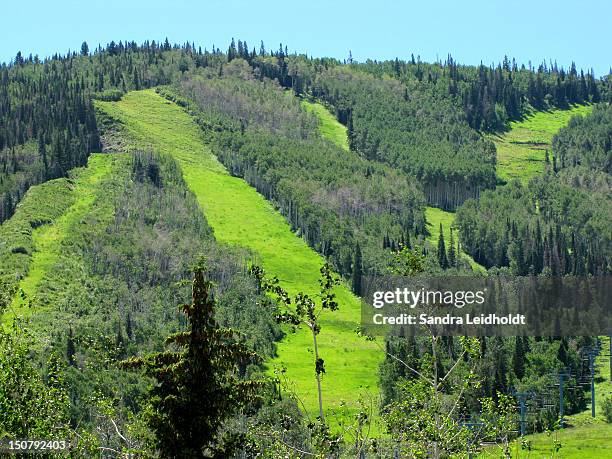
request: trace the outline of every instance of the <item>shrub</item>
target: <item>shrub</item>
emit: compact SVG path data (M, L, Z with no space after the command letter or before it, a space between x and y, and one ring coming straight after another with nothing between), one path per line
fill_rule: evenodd
M110 102L115 102L120 100L123 96L124 92L118 89L108 89L92 94L92 98L98 100Z
M612 396L610 396L605 399L604 398L603 407L603 412L607 422L612 424Z

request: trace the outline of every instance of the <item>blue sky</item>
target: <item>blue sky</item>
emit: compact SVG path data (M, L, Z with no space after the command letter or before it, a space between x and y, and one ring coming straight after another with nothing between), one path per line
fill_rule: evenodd
M281 40L291 51L306 52L311 55L346 58L350 49L355 59L409 57L412 52L428 61L443 59L450 53L461 63L472 64L498 62L506 55L525 63L552 59L567 67L574 60L578 67L595 70L597 76L608 73L612 62L612 2L608 0L384 0L367 1L355 0L260 1L232 0L93 0L87 1L67 0L5 1L0 6L0 62L12 59L18 50L43 56L78 48L84 39L92 47L114 40L168 39L172 42L192 41L210 49L212 43L225 50L232 37L245 39L251 47L263 40L268 48L277 49Z

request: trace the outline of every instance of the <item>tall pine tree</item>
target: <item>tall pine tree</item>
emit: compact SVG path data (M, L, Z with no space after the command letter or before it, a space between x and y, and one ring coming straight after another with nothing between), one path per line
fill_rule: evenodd
M446 250L443 232L443 227L440 222L439 230L440 234L439 235L437 253L438 260L439 264L442 269L447 269L449 266Z
M226 433L221 436L221 430L225 421L239 409L255 399L261 383L237 378L236 373L239 366L255 359L256 355L235 339L233 330L219 327L215 320L215 303L211 290L212 284L204 278L204 270L202 266L195 269L192 291L192 302L183 306L183 310L189 322L188 330L174 334L167 338L167 343L185 349L181 351L168 351L150 355L143 358L132 358L122 362L124 368L143 368L145 373L158 382L150 391L150 409L147 420L149 425L154 432L157 449L162 457L173 458L230 457L240 440L237 436Z
M352 288L354 293L359 296L361 295L362 285L363 266L362 265L362 256L361 249L358 243L356 246L353 263L352 284Z

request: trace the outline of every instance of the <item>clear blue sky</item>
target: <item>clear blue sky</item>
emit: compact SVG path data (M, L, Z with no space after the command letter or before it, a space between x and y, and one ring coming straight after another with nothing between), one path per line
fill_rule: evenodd
M566 66L574 60L578 67L595 70L597 76L608 73L612 60L612 0L359 0L270 0L91 0L87 1L67 0L4 0L0 6L0 61L9 61L19 49L26 55L31 53L43 56L78 48L84 39L92 47L114 40L168 39L172 42L192 41L209 49L213 43L225 50L232 37L245 39L251 47L263 40L268 48L277 49L281 40L291 51L306 52L310 55L346 58L350 49L355 59L409 57L412 52L428 61L444 59L449 52L461 63L472 64L498 62L506 55L517 58L518 63L540 63L545 57Z

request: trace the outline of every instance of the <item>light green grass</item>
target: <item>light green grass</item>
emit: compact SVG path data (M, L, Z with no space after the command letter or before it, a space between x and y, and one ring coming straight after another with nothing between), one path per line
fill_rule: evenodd
M535 112L527 116L524 120L510 123L510 130L502 135L488 135L489 139L495 143L497 151L497 173L499 178L505 182L518 179L525 183L543 171L545 166L545 153L547 149L552 160L551 142L554 135L563 127L567 125L572 116L588 114L592 109L593 105L577 105L565 110L556 109L544 112Z
M450 231L455 219L455 214L438 208L428 206L425 211L428 233L429 231L428 241L437 246L438 241L440 234L440 224L442 224L443 228L445 243L448 244L450 240ZM456 234L454 234L455 239L456 241Z
M347 128L339 122L331 112L323 105L321 103L302 100L302 106L309 112L313 113L319 120L319 129L322 136L341 148L349 152L349 147L347 133Z
M167 101L151 90L127 93L120 102L96 102L97 107L122 123L131 139L131 148L152 149L172 156L178 161L189 189L194 193L218 241L247 247L255 252L268 273L279 277L282 285L292 294L302 291L312 295L318 291L319 270L324 260L292 232L286 221L263 196L241 179L230 176L202 141L200 129L181 108ZM326 407L331 408L345 401L353 407L360 393L364 392L377 396L378 367L383 356L376 344L362 340L353 332L360 321L360 301L343 285L337 291L340 310L322 315L322 331L319 337L320 354L325 361L327 371L323 378L323 394ZM285 366L293 389L304 403L311 414L317 407L311 336L303 330L293 334L289 333L278 345L278 357L271 362L271 366Z
M92 154L89 159L87 168L76 169L72 172L74 203L58 218L50 224L44 225L37 228L32 232L32 237L34 248L27 275L19 282L19 287L30 300L35 297L38 286L43 278L53 267L59 258L62 242L66 237L71 226L78 223L92 208L96 198L97 186L104 177L111 173L113 164L117 157L113 155L99 154ZM18 294L1 318L5 324L14 317L28 317L34 312Z
M612 424L596 424L573 428L569 428L554 432L550 436L545 433L525 436L531 443L531 452L520 448L520 443L514 442L512 450L512 458L528 458L532 459L547 458L580 459L607 459L612 457ZM500 448L490 447L478 456L484 458L497 458L502 457ZM561 443L561 448L557 453L553 453L553 439Z
M445 244L448 246L450 239L450 230L453 226L453 233L455 244L459 235L458 230L454 227L455 213L442 210L442 209L427 206L425 210L426 224L429 234L427 239L433 246L437 247L440 234L440 223L442 224L444 235ZM472 257L461 250L461 257L466 260L467 260L473 270L479 272L486 272L486 269L481 265L474 261Z

